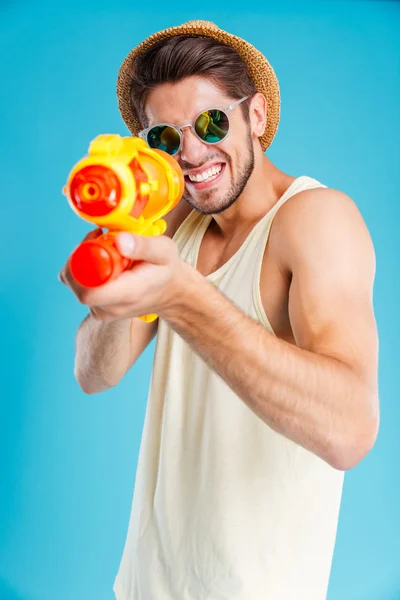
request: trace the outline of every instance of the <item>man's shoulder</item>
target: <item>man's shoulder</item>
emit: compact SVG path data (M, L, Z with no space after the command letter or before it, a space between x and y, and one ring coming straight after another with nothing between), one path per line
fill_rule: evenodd
M293 258L293 254L300 254L308 251L317 252L321 241L328 238L338 244L345 239L353 239L354 244L369 236L365 222L355 201L347 194L337 189L326 187L316 187L311 189L306 189L294 194L284 202L277 212L275 217L270 240L271 249L275 249L281 257Z
M295 193L288 198L281 206L277 212L275 219L275 231L282 230L282 233L296 235L300 233L305 234L316 227L332 225L336 223L340 224L357 219L362 219L360 212L354 200L342 191L321 185L321 186L302 190Z

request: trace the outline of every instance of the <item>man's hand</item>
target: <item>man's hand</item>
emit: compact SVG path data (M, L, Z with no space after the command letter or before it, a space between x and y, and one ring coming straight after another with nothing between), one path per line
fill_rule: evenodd
M184 272L187 265L180 259L175 242L166 236L148 237L122 232L116 236L116 243L119 250L125 257L137 259L130 270L125 271L114 280L97 288L87 288L78 284L72 276L67 261L59 275L59 279L70 288L81 303L88 306L91 314L97 320L108 321L132 318L154 313L160 315L177 302L182 292L185 277ZM98 237L103 231L98 228L88 233L84 241Z

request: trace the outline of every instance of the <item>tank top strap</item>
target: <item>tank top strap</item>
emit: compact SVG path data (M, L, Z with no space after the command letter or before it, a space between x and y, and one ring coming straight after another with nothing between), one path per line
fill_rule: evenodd
M326 186L315 179L308 176L300 176L294 180L285 192L265 216L261 220L261 226L259 229L259 234L265 246L267 242L273 220L280 207L290 198L303 191L320 187L326 188ZM265 238L265 232L267 232L267 236Z
M196 210L194 208L186 217L180 225L174 234L172 239L179 245L183 240L190 236L193 232L199 225L202 219L204 219L204 215Z
M268 241L273 220L279 209L288 199L301 192L309 189L322 188L328 187L315 179L307 176L301 176L295 180L267 215L263 226L257 237L256 246L254 249L253 260L254 267L253 274L253 300L256 313L256 318L273 333L269 320L264 310L260 290L260 283L261 269L266 248Z
M288 199L297 194L303 191L319 187L327 187L315 179L307 176L300 176L294 180L285 192L271 209L265 216L265 222L269 228L272 223L273 219L279 209Z

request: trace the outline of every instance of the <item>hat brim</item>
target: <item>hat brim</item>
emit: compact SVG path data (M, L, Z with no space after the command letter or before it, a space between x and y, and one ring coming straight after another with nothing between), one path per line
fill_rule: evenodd
M280 92L278 80L272 67L264 55L248 42L217 27L213 22L197 20L189 22L182 25L169 28L158 32L151 35L131 51L124 60L119 70L117 81L117 91L118 105L122 118L133 136L137 136L142 128L135 110L131 103L130 93L131 77L137 57L161 40L180 35L187 35L195 37L210 37L235 49L246 63L251 77L255 84L257 90L265 96L267 104L267 115L265 132L259 138L263 152L270 146L275 136L278 127L280 116Z

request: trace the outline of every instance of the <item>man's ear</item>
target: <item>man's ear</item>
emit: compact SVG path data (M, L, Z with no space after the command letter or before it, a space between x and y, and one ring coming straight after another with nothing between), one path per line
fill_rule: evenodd
M258 137L262 136L265 130L267 117L267 104L265 96L262 93L258 92L252 97L249 109L249 111L251 128L252 132Z

